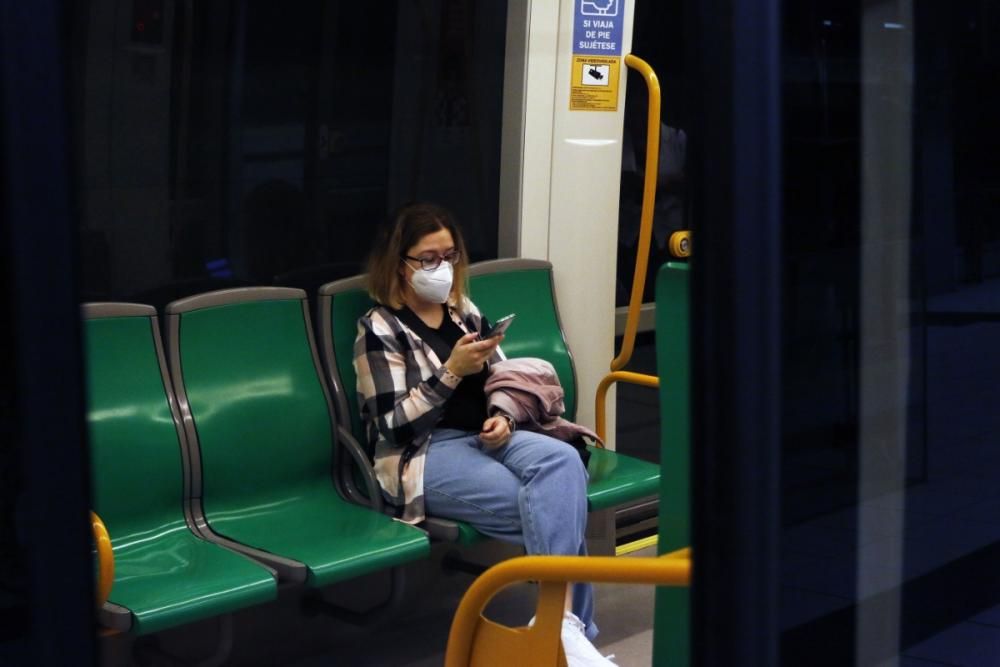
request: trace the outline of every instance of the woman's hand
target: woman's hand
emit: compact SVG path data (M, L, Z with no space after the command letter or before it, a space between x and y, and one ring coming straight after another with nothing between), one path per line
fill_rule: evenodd
M478 334L470 333L461 337L456 343L449 357L444 363L445 367L456 376L463 377L479 372L482 368L484 363L493 355L503 337L502 335L484 340L477 340Z
M496 448L506 443L511 438L511 433L507 417L500 415L488 418L484 423L482 430L478 437L486 448Z

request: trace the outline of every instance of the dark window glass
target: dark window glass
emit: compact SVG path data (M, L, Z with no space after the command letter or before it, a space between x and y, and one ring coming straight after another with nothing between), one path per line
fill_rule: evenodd
M818 1L783 3L783 176L784 180L782 530L780 573L783 665L995 665L1000 638L1000 490L1000 426L996 406L1000 369L1000 187L1000 92L1000 51L996 46L1000 2L963 1L948 3L841 3Z
M400 203L431 199L454 210L465 228L472 262L496 256L499 165L506 13L505 2L478 3L467 0L380 3L377 12L360 3L315 0L291 3L223 2L168 3L92 0L73 25L75 72L73 115L78 146L84 298L146 301L158 306L191 293L232 285L281 284L313 289L324 282L361 272L375 227ZM134 15L131 23L121 21L124 12Z
M642 302L653 303L655 276L660 266L671 258L668 245L671 233L690 228L686 194L688 133L690 129L686 106L686 76L683 2L636 2L631 53L647 62L656 73L661 92L661 119L656 196L653 217L653 234ZM628 305L633 282L640 226L647 146L649 96L643 76L634 69L626 68L628 73L624 127L618 240L616 306Z
M18 505L22 498L24 478L21 468L20 437L17 431L18 415L16 400L16 341L8 335L8 343L0 354L0 372L7 380L0 389L0 439L5 443L4 459L0 468L0 627L5 628L0 634L0 663L28 654L30 602L26 556L27 551L23 543L23 512L18 513ZM11 281L5 270L0 276L0 300L5 312L12 312L15 307ZM0 257L11 257L5 233L0 241Z

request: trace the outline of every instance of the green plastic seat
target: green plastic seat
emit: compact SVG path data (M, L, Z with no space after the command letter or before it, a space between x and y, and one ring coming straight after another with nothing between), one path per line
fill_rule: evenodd
M552 276L552 264L546 261L527 259L500 259L477 263L470 268L470 294L484 315L492 321L510 313L518 314L515 322L504 336L503 351L509 357L532 357L545 359L555 367L565 393L566 412L564 416L571 421L575 419L578 393L573 359L566 342L559 317ZM605 509L655 495L659 492L660 475L659 466L624 454L590 446L588 497L590 511Z
M100 615L102 625L143 635L275 599L278 587L273 573L247 558L197 537L186 522L184 511L183 434L169 384L165 382L165 367L155 310L147 305L103 303L83 305L89 434L94 508L109 529L115 561L115 575L110 597Z
M305 291L286 288L243 288L203 294L174 302L167 307L171 372L191 446L194 487L192 511L217 540L275 568L281 580L318 587L422 558L429 554L429 542L424 532L396 521L379 511L381 498L374 498L374 508L349 502L338 493L332 476L335 448L346 445L337 428L312 336Z
M505 334L502 349L508 358L534 357L544 359L554 366L565 394L565 419L574 420L577 409L577 396L575 370L571 354L565 339L560 321L552 283L552 267L548 261L525 259L501 259L477 263L470 267L469 288L471 297L484 316L492 322L510 313L516 313L515 321Z
M591 456L587 466L590 479L587 492L590 512L615 507L650 496L654 496L659 492L660 474L658 466L634 457L599 447L588 446Z
M509 357L533 357L545 359L555 367L566 395L566 418L572 420L576 412L577 391L573 362L562 331L552 285L552 268L550 262L527 259L502 259L477 263L470 267L470 296L486 317L492 321L512 312L517 313L517 320L504 336L503 351ZM356 322L373 304L366 291L364 275L328 283L320 288L319 313L323 355L330 383L337 394L336 403L343 422L350 421L355 439L363 443L366 437L361 426L356 397L356 376L353 365L353 345L357 333ZM591 511L600 510L656 495L659 490L659 466L629 456L590 446L588 498ZM435 519L444 528L428 527L432 535L460 542L474 541L482 536L466 524Z

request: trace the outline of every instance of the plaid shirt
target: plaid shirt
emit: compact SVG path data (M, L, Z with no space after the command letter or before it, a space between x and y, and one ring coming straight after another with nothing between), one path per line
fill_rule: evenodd
M424 461L432 430L443 415L444 405L462 379L446 369L431 347L384 306L376 306L359 319L354 351L354 360L361 417L366 427L369 441L375 445L374 470L383 491L397 510L397 518L407 523L418 523L424 519L423 477ZM459 308L449 306L449 316L466 333L480 330L482 317L476 306L466 299ZM499 349L490 362L500 361L504 358Z

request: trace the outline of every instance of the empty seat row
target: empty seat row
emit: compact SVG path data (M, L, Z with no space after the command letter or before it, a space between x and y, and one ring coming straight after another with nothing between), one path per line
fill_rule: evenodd
M134 304L86 304L84 308L90 431L95 509L108 528L115 557L115 580L101 616L104 625L141 634L250 606L275 597L279 582L317 587L426 556L430 549L424 532L395 521L378 510L378 496L368 508L345 500L335 489L332 475L335 449L343 446L312 338L305 292L279 288L244 288L196 296L170 304L166 312L171 373L167 373L156 313L151 307Z

